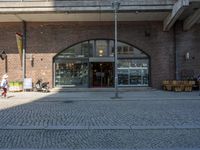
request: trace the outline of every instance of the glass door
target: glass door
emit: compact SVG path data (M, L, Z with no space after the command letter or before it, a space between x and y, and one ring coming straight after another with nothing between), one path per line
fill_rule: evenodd
M113 63L109 62L94 62L92 63L91 64L91 74L92 78L91 87L113 87L113 80L114 76L113 71Z

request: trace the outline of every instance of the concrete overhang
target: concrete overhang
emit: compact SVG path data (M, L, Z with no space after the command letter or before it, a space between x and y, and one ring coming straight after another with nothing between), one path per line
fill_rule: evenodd
M13 13L38 13L43 12L41 13L48 12L96 12L100 10L109 12L113 11L112 5L112 1L102 1L92 0L94 1L88 0L81 0L83 1L78 0L74 1L65 0L63 1L46 1L40 2L34 1L25 2L27 1L19 2L0 2L0 13L8 13L6 14ZM174 3L175 0L166 0L164 1L156 0L140 1L128 0L124 0L120 2L120 11L126 11L124 12L131 11L168 11L172 10Z
M174 5L173 9L169 16L165 19L163 23L163 27L164 31L169 31L174 24L177 20L180 20L184 22L183 24L183 28L184 30L188 30L195 24L200 22L200 0L178 0Z
M32 22L52 22L75 21L114 21L114 17L113 13L39 13L35 14L31 13L32 14L1 14L0 17L0 22L19 22L23 21ZM119 21L163 21L169 13L167 12L141 12L135 13L128 12L130 13L119 13L118 18Z
M196 24L200 23L200 0L199 2L195 2L191 3L191 7L186 10L182 17L182 20L184 20L183 25L183 29L186 31L190 29Z
M113 14L112 1L103 0L99 1L95 0L84 0L68 1L70 0L58 1L27 1L23 0L23 2L0 2L0 22L18 22L22 21L37 22L60 21L113 21ZM167 0L163 1L157 0L140 1L130 0L124 0L120 2L119 17L119 21L163 21L172 9L174 4L176 0Z
M189 0L179 0L174 4L173 9L170 15L164 20L163 25L163 30L165 31L169 31L174 24L179 18L186 8L189 7L189 2L190 4Z

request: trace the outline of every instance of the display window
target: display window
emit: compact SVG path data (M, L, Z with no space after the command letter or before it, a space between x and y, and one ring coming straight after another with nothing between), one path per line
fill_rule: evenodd
M90 41L85 41L74 45L64 50L58 54L54 58L54 80L55 86L72 87L114 87L114 69L115 71L114 64L114 49L114 40L88 40ZM149 57L142 51L137 48L130 45L122 42L118 42L118 48L117 46L118 56L117 68L118 74L118 86L149 86Z
M118 84L121 86L148 86L149 82L149 60L147 59L140 59L136 58L138 59L119 59L118 70Z

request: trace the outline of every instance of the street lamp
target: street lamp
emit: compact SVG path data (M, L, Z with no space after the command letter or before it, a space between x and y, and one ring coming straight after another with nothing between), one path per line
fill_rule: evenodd
M7 66L7 55L5 51L3 50L0 54L0 58L3 60L5 60L5 73L7 73L7 69L8 71Z
M117 16L118 18L117 13L119 9L120 5L121 4L117 1L113 1L112 3L112 7L114 10L115 21L114 19L115 23L115 43L114 41L115 45L115 51L114 55L115 53L114 57L115 55L114 61L115 59L115 98L119 98L118 93L118 69L117 71L118 67L117 52Z
M0 55L0 56L2 60L6 59L7 55L5 51L2 51Z

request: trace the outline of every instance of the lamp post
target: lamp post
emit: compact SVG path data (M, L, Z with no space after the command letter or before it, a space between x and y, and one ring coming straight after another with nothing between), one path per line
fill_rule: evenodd
M112 2L112 8L114 9L114 13L115 19L114 18L115 24L115 43L114 41L115 45L115 52L114 54L115 58L114 56L115 66L115 98L119 98L118 93L118 72L117 68L118 70L118 66L117 51L117 23L118 15L117 13L119 9L120 5L121 4L117 1L113 1L115 2Z
M23 80L23 85L25 85L26 73L26 22L24 21L22 21L23 25L23 36L22 41L23 39L22 44L23 44L22 51L22 63L23 69L22 67L23 71L22 69L23 73L23 78L22 76ZM23 91L25 91L25 86L23 86Z

